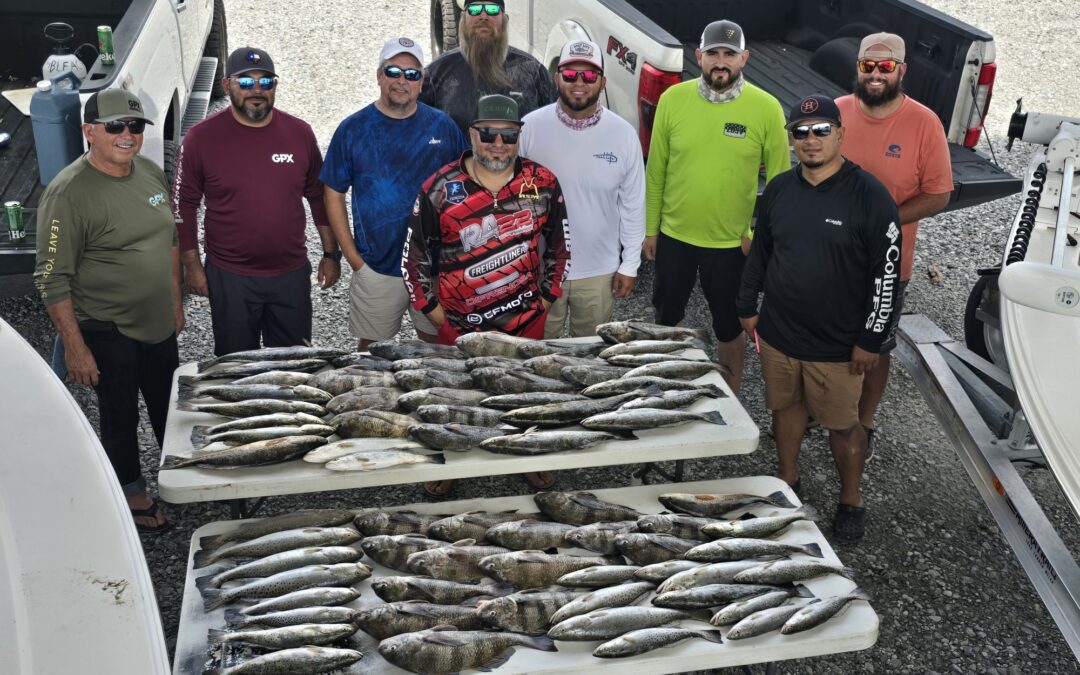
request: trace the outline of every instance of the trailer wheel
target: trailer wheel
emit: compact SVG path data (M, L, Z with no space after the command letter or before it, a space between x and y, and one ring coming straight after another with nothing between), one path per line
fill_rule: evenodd
M224 6L224 0L214 0L213 21L204 50L204 56L217 58L218 62L213 85L210 91L211 97L216 98L224 97L226 93L221 83L225 76L225 69L228 56L226 16Z
M458 40L457 29L461 11L458 7L456 0L432 0L431 9L431 59L433 60L442 54L458 47Z
M1000 294L996 275L984 275L979 278L969 295L964 314L964 324L965 342L968 349L1008 372L1008 367L1002 332L1000 326ZM981 313L993 317L998 323L988 323L977 315Z
M166 177L167 183L171 189L173 182L177 162L179 154L179 146L177 142L172 140L167 139L163 141L163 169Z

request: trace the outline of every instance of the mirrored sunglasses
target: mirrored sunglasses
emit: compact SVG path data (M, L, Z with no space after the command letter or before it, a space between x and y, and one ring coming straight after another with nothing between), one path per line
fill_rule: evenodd
M133 135L138 135L143 133L146 125L146 121L141 119L131 119L127 120L117 120L101 123L108 134L115 135L119 135L126 129L130 131Z
M564 82L569 83L574 83L580 78L587 84L593 84L597 82L601 76L599 72L591 70L579 70L571 68L565 68L560 70L560 74Z
M475 17L483 13L489 16L497 16L503 11L499 4L492 3L475 3L467 6L466 10L469 15Z
M508 145L512 145L517 143L520 135L520 129L484 127L478 126L471 127L477 131L481 142L490 144L495 142L497 137L501 137L504 143Z
M257 78L240 76L235 78L237 85L240 89L247 90L253 89L257 82L261 90L268 91L273 90L277 81L277 77L265 77Z
M875 69L882 73L887 74L893 73L902 62L892 59L877 61L870 59L863 59L858 61L858 71L864 74L872 73Z
M393 79L397 79L403 76L408 81L412 82L419 81L422 76L422 71L412 68L407 68L403 69L397 66L389 65L383 68L384 75Z
M791 131L793 138L797 140L805 140L812 132L815 137L826 137L831 135L833 130L833 125L830 123L818 123L811 125L801 125L793 127Z

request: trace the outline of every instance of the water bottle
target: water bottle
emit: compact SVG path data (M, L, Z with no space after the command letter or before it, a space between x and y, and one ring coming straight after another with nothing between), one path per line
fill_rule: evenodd
M56 86L53 81L45 80L37 82L37 91L32 95L30 108L33 133L37 154L41 184L46 185L63 169L83 153L83 142L80 119L81 107L77 79L74 73L70 72L60 78L68 80L68 87Z
M64 80L58 85L67 88L78 88L79 84L87 75L87 70L84 64L72 50L69 45L75 34L74 29L68 24L61 22L47 24L44 30L45 37L53 42L52 53L42 65L42 80L55 80L70 72L77 78L73 86L70 80Z

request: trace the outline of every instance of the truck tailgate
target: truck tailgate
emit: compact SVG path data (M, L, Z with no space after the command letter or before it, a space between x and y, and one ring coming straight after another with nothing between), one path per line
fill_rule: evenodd
M0 131L9 133L13 139L8 147L0 150L0 202L19 201L24 205L24 222L27 232L27 239L18 246L14 246L8 238L6 217L0 216L0 276L29 274L33 271L35 260L36 236L36 207L44 187L40 185L31 121L11 104L6 97L0 96ZM30 85L26 80L3 81L2 89L21 89Z

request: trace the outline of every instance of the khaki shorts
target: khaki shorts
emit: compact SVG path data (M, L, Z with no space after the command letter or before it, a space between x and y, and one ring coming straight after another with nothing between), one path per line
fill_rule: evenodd
M395 337L400 330L403 316L407 308L416 332L435 336L438 332L424 314L414 309L409 302L408 294L401 277L383 275L366 265L353 272L350 285L350 300L349 323L350 333L358 339L374 341L387 340Z
M760 339L760 358L765 387L766 406L772 411L784 410L803 401L808 413L826 429L847 430L859 424L858 405L862 392L863 375L851 375L849 362L817 362L792 359Z
M596 326L611 321L614 300L611 289L614 273L571 281L564 281L562 287L563 295L549 308L545 328L545 340L561 337L569 314L569 337L584 337L596 335Z

